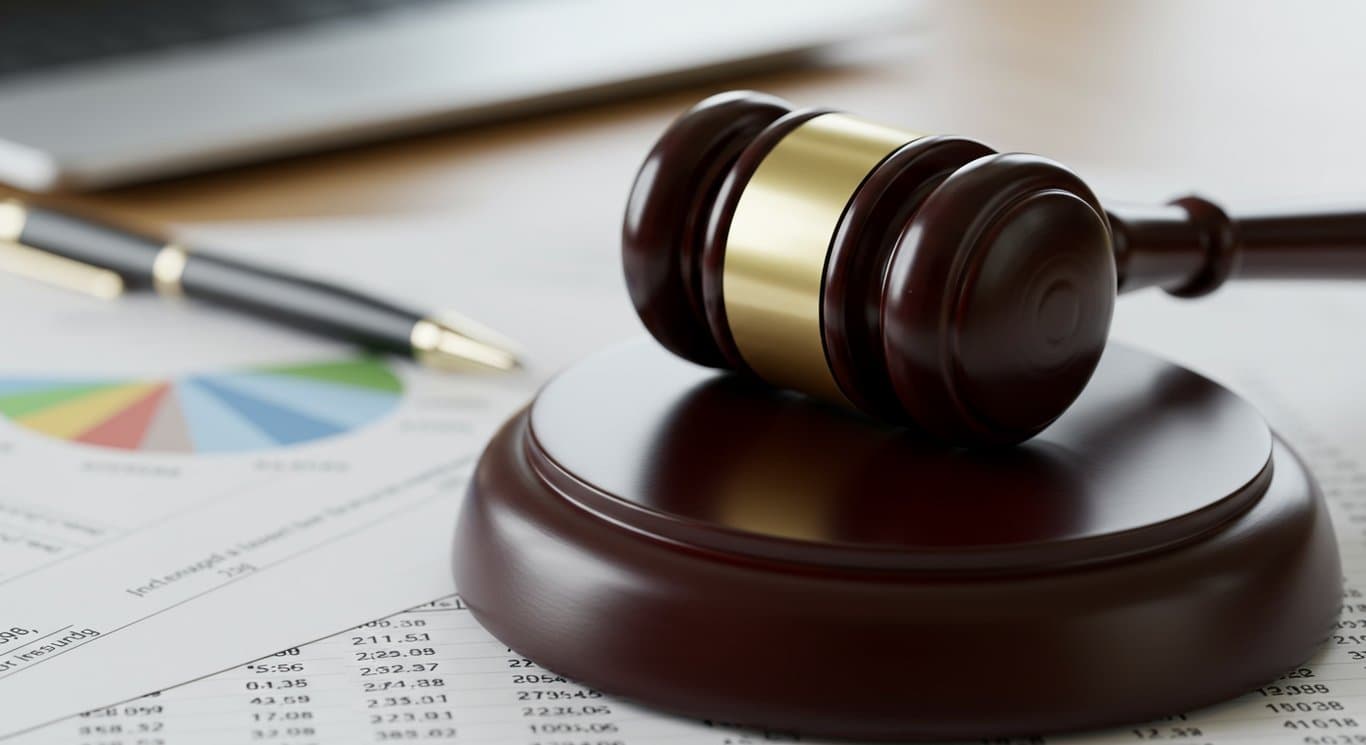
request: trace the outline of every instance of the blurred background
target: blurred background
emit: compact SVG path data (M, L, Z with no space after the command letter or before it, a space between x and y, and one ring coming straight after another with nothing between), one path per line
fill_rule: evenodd
M11 192L55 194L58 203L88 207L149 223L443 214L497 201L591 190L603 221L616 223L634 169L670 117L711 92L739 86L774 92L802 105L839 107L914 131L974 136L996 148L1046 154L1078 170L1105 198L1153 200L1196 189L1233 203L1340 201L1361 193L1366 165L1358 140L1366 125L1366 49L1360 41L1366 9L1361 3L1205 2L948 2L743 0L654 3L594 0L0 0L0 179Z

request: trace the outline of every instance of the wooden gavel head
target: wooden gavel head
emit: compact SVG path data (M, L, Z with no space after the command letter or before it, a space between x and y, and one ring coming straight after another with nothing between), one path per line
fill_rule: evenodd
M682 115L659 139L640 170L629 199L623 234L623 258L630 295L644 325L668 350L697 363L740 371L771 383L844 404L956 445L1009 444L1027 439L1052 423L1085 388L1106 346L1117 290L1159 284L1175 295L1192 296L1211 291L1232 273L1239 252L1233 223L1216 205L1196 197L1127 213L1107 212L1090 189L1066 167L1035 155L997 152L974 140L951 136L921 136L824 109L795 109L783 100L749 91L714 95ZM1285 258L1271 253L1268 267Z

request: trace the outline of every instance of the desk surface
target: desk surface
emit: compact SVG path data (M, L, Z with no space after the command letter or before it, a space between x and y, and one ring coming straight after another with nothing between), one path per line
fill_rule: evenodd
M1343 200L1362 195L1366 150L1358 144L1366 125L1366 99L1359 91L1366 74L1366 50L1358 35L1366 23L1366 4L1209 2L1020 3L976 1L927 4L913 32L863 43L820 66L673 91L644 98L96 194L62 197L67 201L147 223L444 213L496 188L512 194L528 179L626 195L634 168L671 116L714 90L745 86L781 94L800 104L836 106L917 131L972 135L1000 149L1036 152L1073 166L1108 198L1159 200L1194 189L1233 202Z

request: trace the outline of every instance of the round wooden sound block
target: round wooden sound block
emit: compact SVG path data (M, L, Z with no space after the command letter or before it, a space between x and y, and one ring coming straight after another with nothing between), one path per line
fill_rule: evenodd
M1057 423L1021 447L985 452L945 450L842 410L683 362L646 340L606 350L563 373L499 432L481 459L460 519L454 554L457 587L479 621L504 643L547 668L609 693L684 715L810 734L851 738L966 738L1041 733L1146 720L1237 696L1307 659L1334 624L1339 604L1341 566L1323 498L1300 462L1244 400L1205 378L1139 351L1112 344L1085 394Z

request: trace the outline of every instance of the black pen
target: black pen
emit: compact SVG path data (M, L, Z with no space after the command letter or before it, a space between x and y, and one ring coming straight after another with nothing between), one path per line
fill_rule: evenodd
M504 371L519 367L516 355L450 323L342 287L217 256L195 253L183 245L52 209L29 206L13 200L0 200L0 268L102 297L116 297L126 290L152 289L164 296L200 299L369 348L407 355L427 366L450 370L485 368Z

